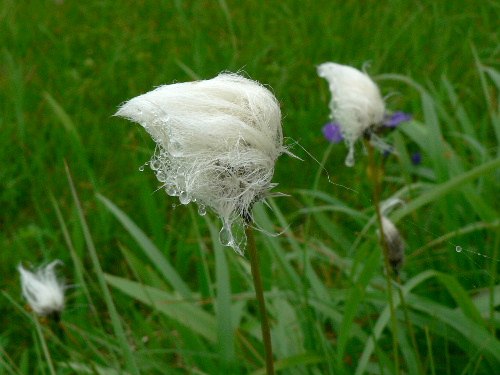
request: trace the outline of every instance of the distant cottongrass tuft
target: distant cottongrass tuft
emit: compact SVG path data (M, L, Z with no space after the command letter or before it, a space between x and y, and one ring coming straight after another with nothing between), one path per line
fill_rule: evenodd
M22 292L24 297L32 309L38 315L43 316L54 315L57 319L64 307L64 294L65 286L63 282L57 278L55 271L55 267L63 262L56 260L43 267L38 268L35 272L28 271L21 265L18 266L18 271L20 272Z
M385 108L385 104L381 95L378 87L367 74L352 67L330 62L319 65L317 69L318 75L328 81L332 97L329 105L332 119L335 123L339 124L342 135L349 149L345 162L347 166L354 166L354 143L372 126L381 124L384 118Z
M245 241L244 235L238 237L233 230L233 223L238 220L248 224L251 220L251 211L253 204L264 199L275 185L271 183L276 159L285 151L281 126L281 114L278 101L270 91L259 83L235 74L223 73L213 79L160 86L154 90L134 98L122 105L116 115L138 123L144 127L156 143L157 148L149 164L167 194L178 197L182 205L197 201L199 213L204 215L208 206L222 218L221 242L242 254Z
M388 255L388 260L393 270L397 275L404 262L404 257L405 243L397 228L391 220L384 216L381 216L382 225L385 241L387 245Z

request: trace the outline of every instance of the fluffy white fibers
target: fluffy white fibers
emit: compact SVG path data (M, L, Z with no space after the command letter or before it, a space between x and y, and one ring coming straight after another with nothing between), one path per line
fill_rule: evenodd
M43 316L49 315L54 313L58 314L64 309L64 291L65 287L63 282L57 279L55 272L55 267L63 262L56 260L44 267L40 267L34 273L25 269L20 264L17 269L20 273L22 292L25 298L30 306L36 314Z
M241 254L246 239L237 238L232 229L234 221L242 218L247 224L251 219L251 210L254 203L263 199L273 186L271 182L275 161L284 150L279 103L273 94L259 83L235 74L223 73L213 79L160 86L154 90L134 98L123 104L116 114L142 125L158 145L149 165L169 195L178 196L181 204L197 201L200 214L204 214L206 207L212 208L222 219L221 241Z
M328 81L332 97L329 105L332 119L339 124L341 132L347 144L349 151L345 161L347 166L354 166L354 144L370 126L380 124L384 118L385 106L378 87L367 74L352 67L330 62L319 65L317 69L318 75Z

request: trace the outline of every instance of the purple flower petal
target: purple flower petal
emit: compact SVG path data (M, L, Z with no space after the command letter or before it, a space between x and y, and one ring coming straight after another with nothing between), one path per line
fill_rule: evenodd
M403 122L405 122L411 120L412 116L409 114L400 111L389 114L385 113L382 123L383 126L387 127L394 128L398 126Z
M414 152L411 156L411 161L413 165L417 165L421 164L422 158L422 156L420 152Z
M331 122L332 123L327 123L322 129L323 134L326 139L330 142L335 144L340 142L343 140L343 136L342 136L339 124Z

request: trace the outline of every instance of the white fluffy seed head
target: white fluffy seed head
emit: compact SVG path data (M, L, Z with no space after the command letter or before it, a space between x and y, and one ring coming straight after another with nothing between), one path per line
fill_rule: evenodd
M17 266L20 273L22 293L24 297L34 312L41 316L45 316L53 314L58 314L64 309L64 291L65 287L63 282L57 278L55 271L55 267L63 262L56 260L44 267L40 267L34 272L27 270L21 265Z
M354 164L354 144L361 137L365 131L373 125L377 125L383 120L385 109L385 105L380 93L379 88L367 74L352 67L330 62L319 65L317 69L318 75L328 81L332 97L329 105L331 113L331 118L340 125L341 132L347 144L349 151L346 161L346 165L351 166Z
M223 242L241 253L238 239L233 236L232 223L239 218L250 221L252 204L263 199L273 186L271 182L275 161L284 150L279 103L273 94L261 84L236 74L224 73L212 79L193 82L165 85L130 100L121 106L116 115L138 123L144 127L158 146L149 164L169 195L178 196L181 203L185 204L196 200L200 208L199 213L204 212L205 206L213 209L223 220Z

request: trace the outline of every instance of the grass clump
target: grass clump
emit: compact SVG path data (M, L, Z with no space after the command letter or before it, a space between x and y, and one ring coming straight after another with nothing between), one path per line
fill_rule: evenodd
M400 1L302 6L301 2L172 2L120 4L98 0L82 3L47 1L33 3L5 0L0 11L0 161L0 243L2 250L1 275L0 372L8 374L75 373L264 373L265 360L249 265L244 259L220 245L217 226L210 215L202 217L159 192L155 178L135 171L149 159L153 144L145 134L110 117L122 101L158 85L212 77L224 70L243 70L253 79L268 83L279 100L284 119L284 134L300 143L319 165L297 146L293 149L304 161L284 157L277 165L274 179L290 197L269 200L270 208L257 204L253 210L258 227L279 237L256 232L277 371L288 374L439 373L493 374L500 364L498 254L500 246L498 179L500 145L498 45L494 3L411 3ZM320 132L328 117L329 90L316 75L316 65L329 60L360 67L371 59L369 73L387 96L388 107L411 113L414 119L386 137L398 155L373 154L378 171L369 168L369 161L358 144L356 166L344 168L345 147L327 144ZM28 313L22 305L16 267L22 260L37 264L63 258L65 275L70 285L61 321L62 333ZM372 190L375 176L381 183L380 202L398 198L406 202L387 215L406 241L405 263L398 278L385 279ZM69 184L64 159L72 172Z

